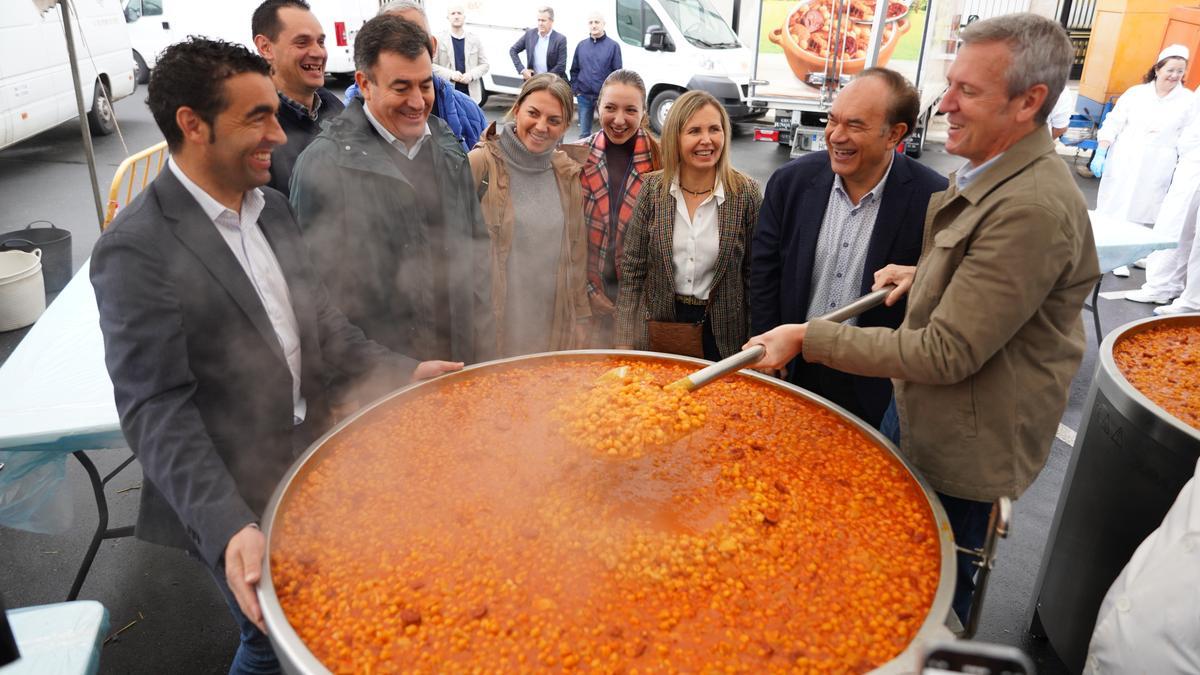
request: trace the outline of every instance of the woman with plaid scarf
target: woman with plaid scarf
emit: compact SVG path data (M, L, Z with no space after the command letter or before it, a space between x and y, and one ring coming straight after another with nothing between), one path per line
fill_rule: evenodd
M592 313L591 346L598 348L612 348L613 319L620 275L620 259L626 226L632 216L645 174L662 168L658 142L651 136L647 124L645 83L635 71L621 69L613 72L605 79L597 99L601 131L581 141L578 146L587 151L581 178L588 243L587 275L589 300Z

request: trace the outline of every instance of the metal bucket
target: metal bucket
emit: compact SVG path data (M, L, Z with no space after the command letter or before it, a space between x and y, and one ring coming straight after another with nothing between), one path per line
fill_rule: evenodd
M1154 317L1130 323L1110 333L1102 343L1084 418L1065 477L1039 573L1031 632L1048 637L1058 655L1073 673L1082 670L1099 608L1106 592L1142 542L1159 525L1185 483L1192 477L1200 452L1200 431L1168 413L1131 385L1118 368L1112 353L1116 344L1127 336L1166 326L1200 327L1200 315Z
M272 530L293 483L313 468L327 442L376 408L395 405L434 393L448 385L516 364L537 364L559 360L593 359L602 362L618 358L641 360L647 362L672 362L699 366L710 365L705 361L687 357L612 350L585 350L579 351L538 354L477 364L458 372L394 392L344 420L315 442L295 463L281 481L263 515L263 526L268 542L258 594L271 642L285 672L309 674L329 672L309 650L289 623L280 605L271 577ZM751 371L742 371L740 377L749 377L829 410L866 436L904 468L925 496L938 533L940 551L939 582L927 615L915 637L902 653L875 672L914 672L922 645L933 639L948 639L952 637L945 625L952 601L956 567L953 537L944 509L933 491L915 469L882 434L869 425L827 400L789 383ZM764 419L763 424L783 423L777 420Z

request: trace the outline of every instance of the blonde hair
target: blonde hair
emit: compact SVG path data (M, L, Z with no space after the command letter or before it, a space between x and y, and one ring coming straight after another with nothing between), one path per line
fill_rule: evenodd
M698 111L707 106L715 108L719 113L724 134L724 141L716 169L718 178L726 190L735 189L740 183L740 174L732 168L729 158L731 142L731 121L723 105L709 93L701 90L691 90L679 97L672 106L664 123L660 140L662 151L662 182L666 185L670 184L678 175L682 161L680 154L680 137L687 123Z
M514 119L522 103L533 93L540 91L546 91L556 98L562 106L564 119L568 126L574 113L574 97L569 84L555 73L543 73L526 80L521 89L515 102L506 115L505 120L510 121Z

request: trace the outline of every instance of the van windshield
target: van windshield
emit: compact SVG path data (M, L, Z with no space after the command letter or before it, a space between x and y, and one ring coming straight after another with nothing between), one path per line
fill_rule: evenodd
M685 39L697 47L714 49L736 48L740 46L737 37L722 18L706 0L660 0L664 10L681 30Z

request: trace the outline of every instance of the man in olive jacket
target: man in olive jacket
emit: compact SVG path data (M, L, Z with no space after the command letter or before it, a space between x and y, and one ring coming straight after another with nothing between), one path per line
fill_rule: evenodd
M802 346L804 359L854 374L894 378L901 448L940 495L959 545L978 549L986 533L990 501L1002 496L1018 497L1036 477L1045 463L1086 345L1080 307L1100 275L1086 204L1064 162L1055 154L1045 121L1063 86L1072 58L1070 43L1059 25L1031 14L1014 14L974 23L962 32L963 44L948 74L949 88L941 104L951 126L945 149L969 161L951 177L949 190L931 197L921 256L915 269L890 266L876 275L876 285L900 283L888 302L894 302L911 286L905 320L898 329L853 327L820 321L782 326L750 340L768 346L764 367L783 367ZM961 554L954 607L965 621L974 589L972 559Z
M356 80L362 93L300 155L293 175L290 199L314 261L336 305L373 340L410 355L438 354L453 361L473 362L477 323L487 320L487 289L479 287L486 274L487 237L465 152L445 123L430 114L434 99L428 37L421 28L396 16L384 15L368 20L355 39Z

